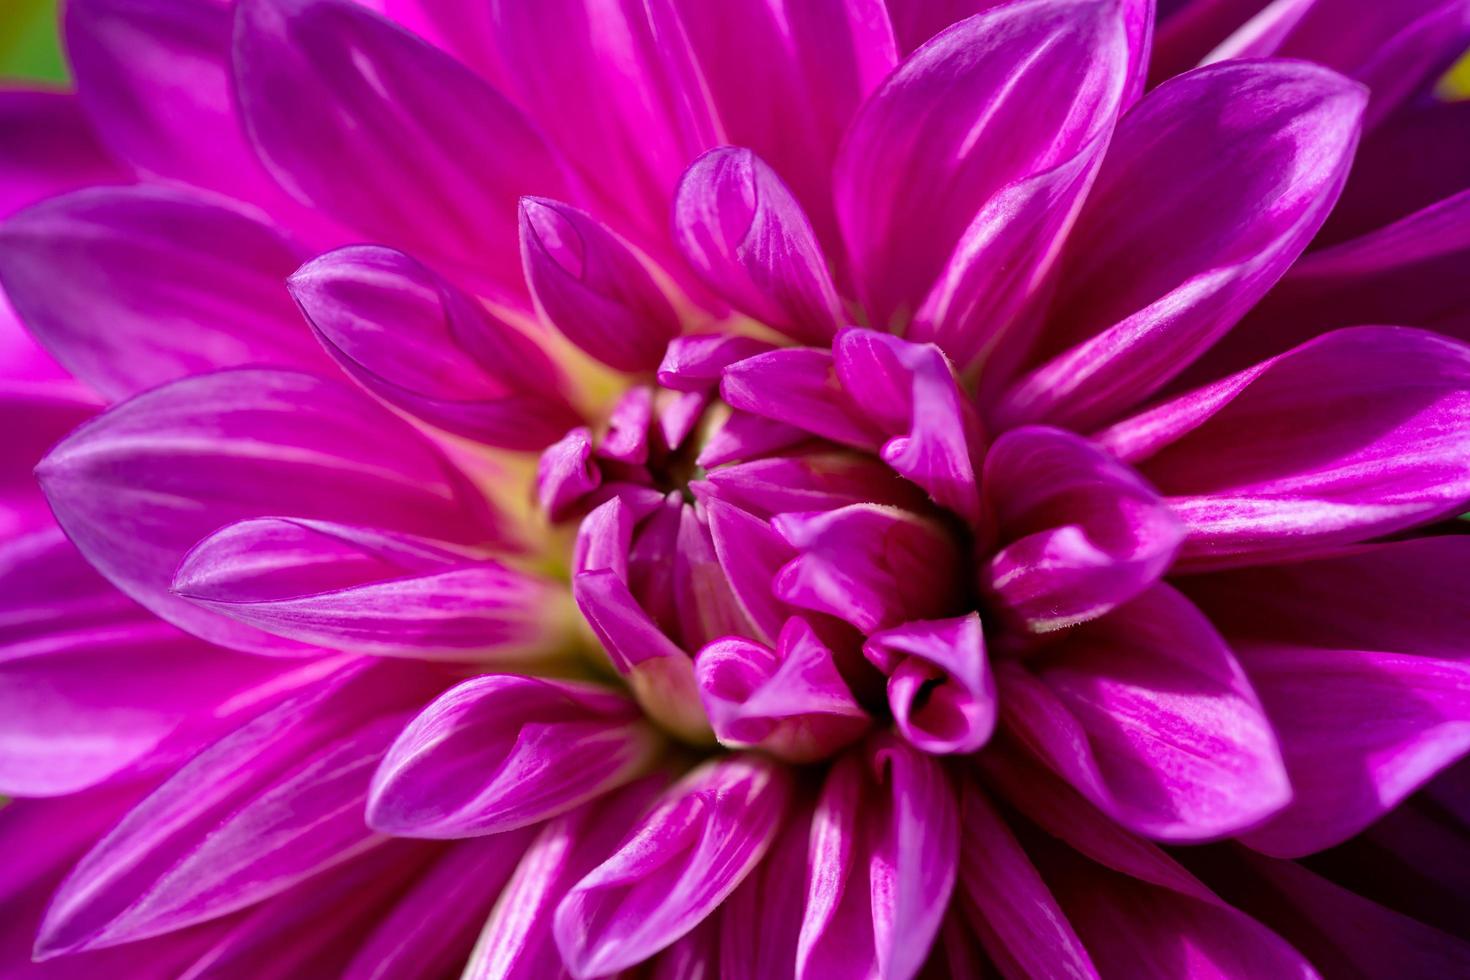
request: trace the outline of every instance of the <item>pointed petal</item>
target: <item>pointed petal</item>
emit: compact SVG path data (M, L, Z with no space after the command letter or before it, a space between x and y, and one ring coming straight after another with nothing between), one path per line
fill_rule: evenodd
M674 942L708 916L762 859L781 824L793 788L785 768L754 755L735 755L704 764L671 788L618 849L572 888L555 911L555 938L571 973L578 978L599 976L634 965Z
M675 233L684 255L708 286L741 311L801 343L828 343L845 317L821 247L803 210L774 170L751 151L725 146L701 156L682 177L674 204Z
M1098 442L1126 460L1135 461L1143 475L1162 491L1189 531L1179 560L1191 568L1255 563L1309 555L1461 512L1470 495L1470 347L1412 328L1363 328L1335 331L1269 361L1119 423L1100 435Z
M795 556L795 552L767 522L720 499L708 498L703 501L716 554L729 586L746 617L766 642L773 642L782 630L789 610L774 593L773 584L782 567Z
M537 131L514 107L466 67L359 5L342 0L244 0L237 5L233 57L237 96L250 137L266 166L292 194L375 240L425 258L479 288L516 303L524 295L514 235L515 200L532 191L567 196L560 163ZM352 160L356 179L343 179L341 163Z
M1107 133L1122 103L1130 60L1121 4L1105 0L1033 0L999 8L961 22L913 54L865 104L846 135L834 169L838 215L871 323L880 330L905 323L924 297L968 227L998 224L999 211L1023 211L1030 196L1045 196L1049 188L1022 183L1067 162L1084 147L1095 157L1097 136ZM1052 243L1040 239L1010 254L1025 267L1016 278L1027 278ZM1056 210L1069 211L1071 200L1057 202ZM956 349L949 352L963 363L968 359Z
M1103 614L1149 589L1169 568L1184 536L1184 529L1160 497L1139 475L1087 441L1058 429L1026 427L1003 434L986 457L984 483L1001 546L980 571L981 588L1026 629L1038 633L1071 626Z
M422 711L398 737L375 775L367 813L370 826L396 836L447 838L500 833L563 813L634 778L650 764L661 742L630 699L592 685L509 675L481 675L450 690Z
M1159 585L1109 615L1072 629L1056 648L1040 654L1032 670L1011 663L998 670L1004 723L1055 770L1106 813L1134 832L1166 841L1198 841L1237 833L1256 825L1291 802L1291 791L1272 727L1241 667L1201 613L1167 586Z
M809 348L785 348L748 358L726 367L721 385L721 394L726 403L737 409L800 429L836 442L866 450L876 449L881 442L880 433L867 422L859 408L843 390L837 376L832 354L825 350Z
M913 746L932 754L969 753L979 750L989 739L995 727L997 711L995 684L986 654L983 630L978 613L954 619L911 623L872 635L863 646L866 657L888 676L888 696L897 729Z
M579 348L605 364L623 371L648 371L658 367L667 343L680 332L679 320L667 298L632 249L614 233L584 211L550 199L526 197L519 204L519 240L526 278L542 317Z
M269 518L233 523L208 536L183 557L170 591L205 609L291 642L362 654L509 664L553 655L565 641L567 609L564 588L547 579L429 541L325 522Z
M138 186L84 190L49 201L15 216L0 229L0 279L11 302L38 340L70 371L109 399L121 398L189 374L246 364L325 370L327 365L286 295L283 279L300 263L300 254L274 228L224 202L180 190Z
M773 349L773 345L769 342L746 336L717 333L675 337L669 344L658 369L659 386L678 391L704 391L718 386L724 369L731 364Z
M780 513L827 510L860 503L879 503L914 509L922 508L924 495L895 475L891 469L871 457L829 448L810 452L765 457L721 467L708 473L702 481L714 490L706 495L706 504L726 503L766 519Z
M292 275L287 286L329 353L351 377L382 400L440 428L498 447L519 450L541 450L582 420L565 397L565 381L551 359L533 340L409 256L379 246L352 246L315 258Z
M835 616L866 632L889 628L910 620L942 616L959 602L960 556L951 534L939 524L897 508L874 505L856 505L829 512L779 515L771 525L799 554L780 571L774 585L777 596L795 606Z
M276 638L215 614L169 592L175 570L185 552L210 531L233 521L283 512L304 518L325 518L441 539L481 542L488 536L444 461L411 430L351 390L299 373L237 370L193 377L159 388L121 404L69 436L42 462L37 474L61 524L89 561L124 592L157 614L205 639L254 652L301 653L301 644Z
M81 860L58 892L43 925L37 949L44 956L108 946L169 932L244 908L375 844L361 817L371 771L403 721L402 710L429 690L423 673L375 667L370 670L351 668L266 712L203 751L137 806Z
M729 980L793 980L805 895L794 883L805 880L813 810L810 802L797 802L764 859L721 906L719 913L721 939L719 976Z
M1015 384L998 410L1006 422L1044 421L1079 429L1095 426L1162 387L1233 325L1279 279L1316 233L1340 192L1351 163L1367 93L1339 75L1310 65L1269 62L1225 65L1187 74L1150 94L1120 124L1069 242L1061 289L1042 340L1048 359Z
M803 980L831 977L878 976L909 980L919 971L938 932L955 883L958 858L958 807L949 778L938 762L888 735L877 735L864 746L845 755L829 771L814 815L808 859L806 908L799 939L797 977Z

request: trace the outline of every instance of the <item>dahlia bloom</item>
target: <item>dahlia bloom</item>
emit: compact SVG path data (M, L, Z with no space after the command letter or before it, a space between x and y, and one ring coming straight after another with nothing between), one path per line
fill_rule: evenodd
M1470 42L1466 0L627 0L69 0L64 26L77 92L0 92L1 317L0 793L0 972L15 977L911 977L1465 976L1470 750L1469 543L1451 519L1470 508L1470 117L1435 84Z

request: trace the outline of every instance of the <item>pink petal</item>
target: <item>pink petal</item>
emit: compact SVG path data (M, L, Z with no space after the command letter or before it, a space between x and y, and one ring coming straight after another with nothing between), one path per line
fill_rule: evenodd
M979 750L988 740L995 727L997 707L995 685L986 654L983 630L978 613L949 620L910 623L872 635L863 646L867 658L888 676L888 697L898 731L915 747L934 754L967 753Z
M1470 348L1445 338L1413 329L1366 327L1333 332L1269 361L1119 423L1100 435L1100 443L1138 468L1163 493L1189 530L1180 561L1194 568L1255 563L1309 555L1460 512L1470 497L1470 436L1464 419L1470 410Z
M937 761L888 735L877 735L865 746L843 755L828 773L814 816L808 858L806 906L800 934L796 976L802 980L878 976L909 980L918 972L940 927L955 882L958 857L958 809L949 778Z
M560 162L534 127L507 101L464 66L387 21L347 0L246 0L238 5L233 56L238 100L254 146L269 169L293 195L377 241L415 254L511 302L523 296L515 236L515 201L526 192L567 196ZM340 163L353 160L354 179L344 179Z
M1167 586L1159 585L1109 615L1074 628L1053 648L1038 653L1031 669L1008 663L998 670L1004 723L1042 759L1103 811L1134 832L1169 841L1197 841L1234 834L1256 825L1291 802L1291 790L1272 727L1238 662L1199 611Z
M1121 122L1069 242L1061 289L1042 340L1047 359L1013 386L998 410L1007 422L1046 421L1074 428L1092 427L1159 389L1234 324L1282 275L1314 236L1342 188L1356 144L1365 91L1334 73L1309 65L1270 62L1226 65L1190 73L1153 91Z
M324 369L328 366L284 291L284 279L300 263L300 253L272 227L232 205L180 190L138 186L88 189L47 201L12 218L0 230L0 278L12 304L39 341L69 370L109 399L121 398L189 374L244 364Z
M718 914L721 939L719 976L729 980L792 980L795 974L797 952L805 895L794 883L805 879L813 810L811 803L798 803L762 861L722 905Z
M725 402L737 409L797 428L833 441L861 449L873 450L882 442L879 431L868 422L861 410L838 382L833 356L828 351L810 348L785 348L751 357L726 367L720 391Z
M0 92L0 131L5 134L0 156L0 217L5 217L48 197L93 185L129 182L132 176L110 158L81 109L77 96L72 93L44 91L9 90Z
M534 341L407 255L377 246L352 246L318 257L292 275L287 286L328 351L349 375L382 400L440 428L492 445L515 450L541 450L582 420L567 400L566 382L552 360Z
M1183 538L1184 529L1155 491L1133 471L1087 441L1058 429L1028 427L1009 431L995 443L985 460L984 482L1000 548L980 570L980 585L996 604L1028 630L1039 633L1072 626L1105 613L1145 592L1168 570Z
M713 489L707 496L766 519L780 513L827 510L860 503L879 503L914 509L922 508L925 496L879 461L866 456L828 447L805 452L763 457L718 468L706 475L703 482Z
M556 910L554 928L557 944L572 975L580 978L600 976L636 964L674 942L708 916L761 860L780 826L793 787L784 768L753 755L735 755L704 764L674 786L614 852L569 891Z
M442 539L482 543L488 534L471 509L475 505L436 452L406 427L353 391L301 373L237 370L193 377L159 388L121 404L69 436L39 465L38 477L63 527L89 561L120 589L156 613L203 638L255 652L300 653L301 644L278 639L205 610L169 591L175 570L188 548L224 523L272 514L326 519Z
M375 775L368 811L368 822L379 831L399 836L448 838L500 833L563 813L634 778L652 762L662 742L629 699L593 685L489 673L461 683L423 710L398 737Z
M519 240L526 278L541 315L571 342L601 362L623 371L650 371L658 366L668 342L681 331L678 318L663 292L628 244L586 212L547 198L523 198L519 206Z
M790 610L773 592L773 582L783 566L795 557L795 552L767 522L721 499L710 497L703 501L713 544L722 572L742 612L760 638L769 643L774 641L783 628Z
M658 369L658 381L661 387L679 391L705 391L718 386L724 369L731 364L773 349L772 343L751 337L719 333L678 336L669 343Z
M775 171L751 151L727 147L710 151L693 163L681 180L674 204L675 233L685 257L710 287L739 310L802 343L828 343L845 317L822 251L806 215Z

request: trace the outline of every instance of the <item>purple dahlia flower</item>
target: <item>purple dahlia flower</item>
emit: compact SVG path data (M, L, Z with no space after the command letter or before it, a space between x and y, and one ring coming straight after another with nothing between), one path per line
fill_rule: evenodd
M1470 40L1467 0L566 0L69 0L64 21L76 93L1 92L0 364L0 793L0 973L12 977L854 977L1422 977L1470 975L1470 791L1469 541L1452 519L1470 507L1470 110L1436 85Z

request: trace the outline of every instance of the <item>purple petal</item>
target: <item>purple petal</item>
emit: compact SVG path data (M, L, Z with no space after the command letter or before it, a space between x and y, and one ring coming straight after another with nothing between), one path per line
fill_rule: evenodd
M1225 65L1190 73L1153 91L1121 122L1070 240L1062 287L1042 338L1046 360L1011 387L998 411L1007 422L1044 421L1079 429L1094 426L1159 389L1223 334L1279 279L1316 233L1343 186L1356 144L1365 91L1334 73L1310 65L1268 62Z
M593 452L592 433L586 426L579 426L572 429L543 452L538 461L536 486L538 503L552 521L564 520L595 490L602 484L602 471L592 458Z
M686 649L692 651L719 637L730 635L750 635L755 631L746 614L741 594L735 589L725 568L725 561L716 548L707 517L691 505L678 500L679 526L673 543L673 597L678 626L677 633Z
M1054 428L1028 427L1008 432L994 444L985 461L984 483L1001 547L980 569L981 588L1027 630L1039 633L1071 626L1103 614L1147 590L1169 567L1183 538L1183 528L1155 491L1132 470L1081 438Z
M872 457L830 448L761 458L721 467L707 474L702 482L713 490L706 495L712 500L731 504L766 519L780 513L829 510L860 503L878 503L913 509L923 508L924 495Z
M42 91L9 90L0 92L0 132L5 133L0 158L0 217L6 217L45 198L93 185L130 182L130 175L108 157L73 93Z
M696 459L696 464L707 469L725 464L789 450L807 441L811 437L801 429L747 412L734 410L723 424L710 434Z
M300 262L300 254L275 229L226 203L178 190L139 187L89 189L48 201L12 218L0 230L0 280L16 310L40 342L70 371L110 399L120 398L186 375L246 364L316 369L328 367L286 294L283 281Z
M805 880L813 806L805 801L796 803L764 859L721 906L718 918L721 940L719 976L729 980L793 980L805 895L794 883Z
M861 410L841 388L837 378L833 357L828 351L809 348L787 348L754 356L726 367L721 385L722 398L734 408L800 429L833 441L865 450L874 450L882 442L879 432L868 423Z
M382 917L361 942L351 962L341 974L344 980L373 980L402 975L441 975L459 970L466 950L477 934L531 840L532 831L528 829L484 839L457 843L442 855Z
M774 594L773 583L781 568L795 556L793 549L773 530L768 522L720 499L710 498L703 501L713 544L723 574L744 615L760 638L769 643L775 640L782 629L790 610Z
M519 450L541 450L582 420L566 398L566 383L551 359L534 341L407 255L378 246L352 246L316 258L291 276L288 287L328 351L350 376L384 401L438 427L498 447Z
M880 330L905 323L923 299L969 227L971 242L964 247L976 266L995 266L978 260L990 227L1001 226L1000 213L1023 211L1033 197L1046 198L1052 189L1048 181L1024 183L1069 161L1081 150L1095 157L1098 135L1107 133L1120 107L1129 71L1130 54L1122 4L1092 0L1033 0L992 10L954 26L913 54L865 104L846 135L834 170L838 215L871 323ZM1003 235L1004 256L1023 265L1015 279L1028 280L1051 244L1043 233L1018 245ZM1067 212L1073 194L1046 210ZM963 363L966 356L941 339L941 345ZM994 151L998 139L1004 143L1004 153Z
M650 371L658 366L668 342L681 331L678 318L666 296L628 245L587 213L552 199L523 197L519 206L519 240L526 278L541 315L576 346L607 365L623 371Z
M1009 663L998 669L1004 722L1042 759L1108 815L1135 832L1167 841L1196 841L1233 834L1254 826L1291 802L1291 790L1272 728L1240 665L1201 613L1167 586L1159 585L1109 615L1072 629L1056 647L1042 652L1030 670Z
M888 696L897 729L916 748L936 754L976 752L988 741L995 727L997 707L995 685L986 653L983 630L978 613L949 620L910 623L872 635L863 646L866 657L888 676Z
M726 146L706 153L690 167L681 181L674 204L674 229L683 253L708 286L741 311L802 343L821 344L829 342L845 317L821 247L803 210L774 170L751 151Z
M1119 423L1098 437L1101 444L1137 467L1164 494L1189 531L1180 560L1191 567L1249 564L1307 555L1459 513L1470 498L1470 440L1465 420L1470 410L1470 348L1445 338L1409 328L1361 328L1336 331L1255 367Z
M856 505L829 512L779 515L772 523L777 532L797 551L799 556L786 565L775 580L776 595L794 606L833 615L868 633L916 619L934 618L949 613L960 600L959 555L951 533L941 525L911 513L878 505Z
M869 715L858 705L839 672L833 654L807 622L795 616L786 622L775 649L736 636L717 640L702 649L695 660L701 698L717 738L730 748L760 748L784 760L802 764L829 756L861 737L870 725Z
M566 592L548 579L430 541L326 522L267 518L232 523L204 539L184 556L172 582L173 593L211 611L274 636L306 645L378 656L397 656L507 664L543 658L565 643Z
M42 956L109 946L176 930L223 915L262 900L375 843L361 816L371 771L403 721L402 710L429 691L423 673L375 667L370 670L351 668L266 712L201 753L137 806L82 859L62 886L48 912L36 947Z
M843 755L827 774L813 822L808 857L806 907L799 939L796 976L800 979L877 976L908 980L918 972L938 931L955 883L959 847L958 806L948 777L937 761L888 735L877 735L865 746Z
M54 449L38 468L38 476L62 526L91 563L120 589L157 614L208 640L254 652L299 653L302 645L272 637L206 610L169 592L175 570L186 551L205 535L232 521L282 513L306 519L321 518L446 540L482 543L487 536L459 482L439 456L413 432L355 392L303 374L238 369L189 378L140 395L83 426Z
M91 401L46 382L0 382L0 429L7 433L6 451L0 460L0 541L51 527L54 522L32 471L36 461L72 430L96 414L97 408Z
M661 741L628 698L591 685L508 675L481 675L450 690L422 711L397 738L374 778L367 819L375 829L397 836L448 838L500 833L560 814L631 780L649 766Z
M566 968L553 937L552 922L556 906L569 889L609 854L634 827L663 786L659 777L648 777L544 824L525 854L483 930L463 974L463 980L542 980L566 975Z
M725 368L731 364L773 349L769 342L746 336L717 333L676 337L669 343L658 369L658 382L662 387L679 391L705 391L718 386Z
M464 66L378 16L346 0L246 0L237 6L233 56L237 95L250 137L266 166L293 195L374 239L440 264L473 285L515 302L523 295L514 229L516 199L527 193L540 192L565 197L567 185L554 152L518 110ZM340 164L352 160L355 179L344 179Z
M557 944L572 975L592 978L632 966L674 942L708 916L761 860L779 828L793 788L785 768L753 755L736 755L706 763L675 785L608 858L576 884L557 906L554 928Z

